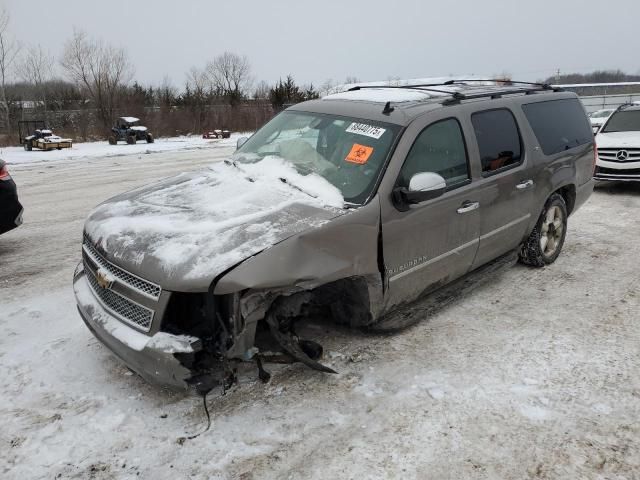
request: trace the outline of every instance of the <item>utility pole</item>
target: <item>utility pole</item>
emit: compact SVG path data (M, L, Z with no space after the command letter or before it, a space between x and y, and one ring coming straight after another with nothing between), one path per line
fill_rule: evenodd
M560 71L559 67L556 71L556 84L559 84L560 82Z

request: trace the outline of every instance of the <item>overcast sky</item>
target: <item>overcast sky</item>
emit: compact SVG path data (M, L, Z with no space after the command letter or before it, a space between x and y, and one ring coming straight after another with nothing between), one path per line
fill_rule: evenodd
M182 86L189 67L200 66L226 50L246 55L250 61L255 79L272 82L291 73L300 83L313 82L318 85L329 78L342 82L348 75L363 80L384 80L390 77L411 78L462 74L489 75L507 72L517 79L534 80L551 76L558 68L563 73L619 68L630 73L640 73L640 0L581 1L577 0L460 0L433 2L414 0L323 1L307 2L300 0L207 1L201 0L56 0L0 0L10 12L12 32L25 44L41 44L58 56L75 25L91 35L127 49L136 71L135 79L144 83L159 84L166 74L176 86Z

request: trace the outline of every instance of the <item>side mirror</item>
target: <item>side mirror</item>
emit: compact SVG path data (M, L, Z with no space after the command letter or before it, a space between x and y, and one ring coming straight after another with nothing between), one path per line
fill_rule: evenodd
M244 145L247 142L248 138L249 137L239 137L237 141L237 149L241 148L243 144Z
M404 187L399 187L394 190L394 197L398 203L406 205L417 204L440 196L444 194L446 190L446 181L441 175L432 172L416 173L410 180L408 188Z

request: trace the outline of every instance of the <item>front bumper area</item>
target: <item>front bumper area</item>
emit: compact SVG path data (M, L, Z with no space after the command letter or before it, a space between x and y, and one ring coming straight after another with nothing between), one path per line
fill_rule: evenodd
M82 264L79 264L74 275L73 286L78 309L82 319L94 335L100 341L129 367L147 381L177 390L189 390L188 380L193 376L193 372L183 365L176 355L186 356L194 354L202 350L201 341L196 337L184 335L174 335L163 332L158 332L151 336L136 330L120 321L107 312L93 292L91 288Z
M616 162L606 161L599 159L596 164L596 168L594 174L594 179L601 181L619 181L630 182L640 181L640 162Z

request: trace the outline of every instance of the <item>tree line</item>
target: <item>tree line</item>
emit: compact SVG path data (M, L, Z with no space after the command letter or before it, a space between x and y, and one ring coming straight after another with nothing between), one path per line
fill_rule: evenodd
M182 88L176 87L167 76L157 85L145 85L135 80L135 68L126 50L92 37L81 29L74 29L70 38L66 41L60 58L56 58L40 45L23 45L12 35L9 13L4 9L0 13L0 144L15 144L18 140L18 121L23 120L43 120L58 133L79 140L105 139L116 117L125 115L139 117L157 135L199 134L209 129L222 128L238 131L255 130L287 105L319 97L323 92L312 85L298 85L291 74L272 85L263 81L255 83L248 57L226 51L200 67L192 67L186 74ZM335 86L330 79L323 84L326 93Z
M196 134L216 128L244 131L257 129L287 105L316 98L336 90L339 85L358 83L358 78L349 75L341 84L328 79L319 86L297 84L291 74L273 84L262 81L256 82L248 58L233 52L224 52L201 66L194 66L186 73L184 83L178 88L167 76L157 85L146 85L135 81L135 68L126 50L93 37L79 29L75 29L65 43L61 56L57 58L40 45L25 45L18 42L12 32L9 13L4 8L0 13L0 146L18 143L18 121L23 120L42 120L57 133L78 140L105 139L116 117L125 115L139 117L156 136ZM549 77L545 83L596 83L640 81L640 76L617 71L597 71L587 74L567 74ZM600 88L590 88L580 94L600 94L608 92ZM635 86L628 90L639 91Z

